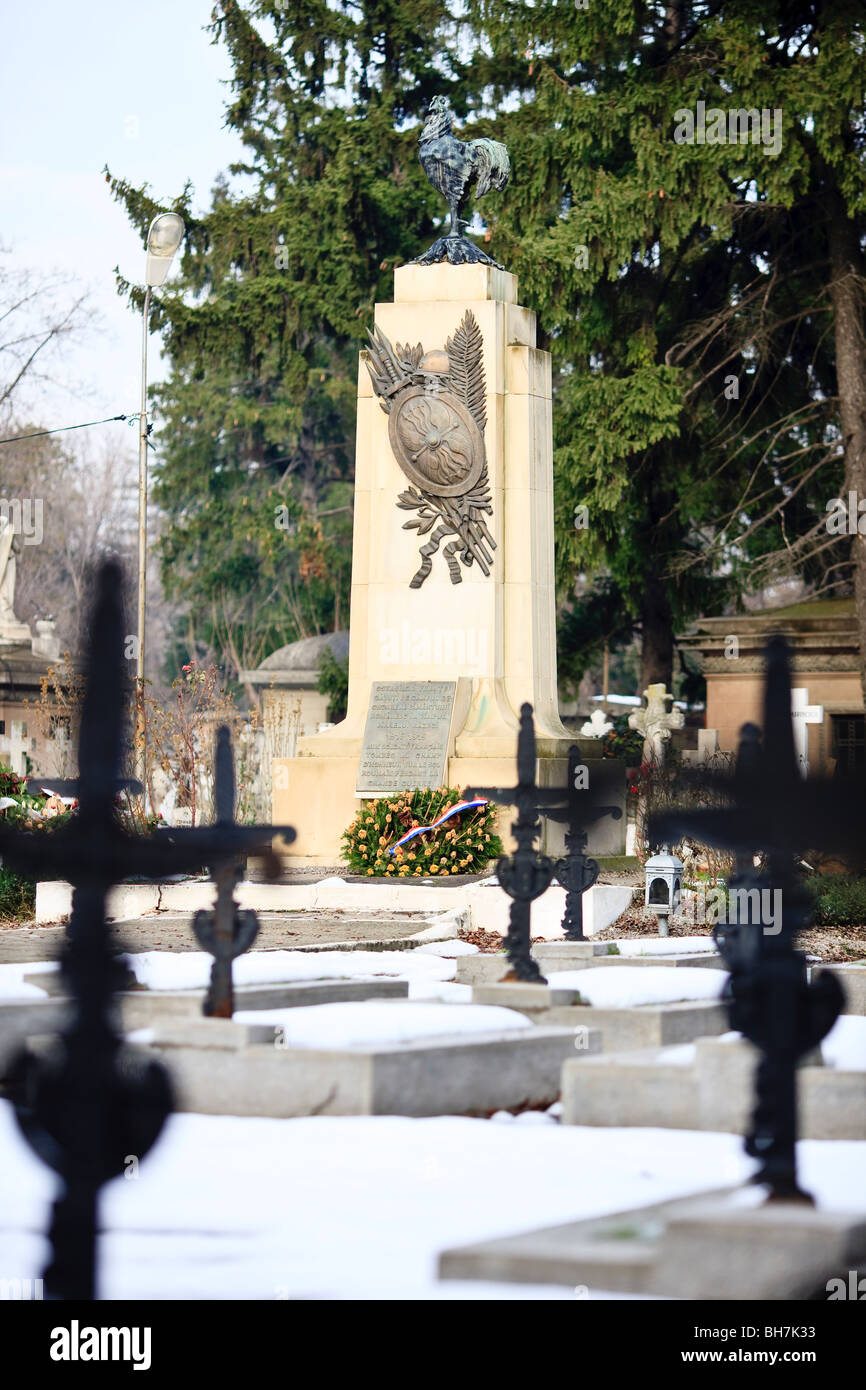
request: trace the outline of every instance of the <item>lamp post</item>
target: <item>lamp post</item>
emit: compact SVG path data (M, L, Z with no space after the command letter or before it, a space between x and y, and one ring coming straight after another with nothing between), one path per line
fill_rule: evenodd
M144 787L146 772L146 723L144 717L145 622L146 598L147 500L147 444L149 430L147 412L147 359L148 325L151 289L164 283L174 256L184 235L184 221L177 213L163 213L153 219L148 230L142 327L141 380L141 395L139 424L138 577L138 596L137 621L138 635L136 673L137 679L136 724L137 776Z

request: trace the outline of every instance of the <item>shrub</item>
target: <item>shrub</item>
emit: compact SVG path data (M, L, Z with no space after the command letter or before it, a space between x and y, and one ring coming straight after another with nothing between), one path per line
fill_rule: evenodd
M20 921L32 919L35 911L35 883L32 879L21 876L5 865L0 867L0 919Z
M624 759L628 766L637 766L643 761L643 736L639 731L630 729L628 725L629 714L613 715L610 720L613 726L602 742L602 757Z
M833 927L866 925L866 877L850 877L828 874L815 876L807 881L815 899L815 925Z
M492 803L454 816L436 830L417 836L400 849L390 854L389 849L411 829L430 825L464 798L456 788L439 787L435 789L414 789L366 802L343 835L342 857L347 860L353 872L368 876L412 877L482 873L490 861L503 853L502 843L496 832L497 807Z
M348 661L340 662L327 647L322 653L319 664L319 674L316 687L318 692L328 696L327 716L329 721L336 723L341 721L345 718L348 696Z

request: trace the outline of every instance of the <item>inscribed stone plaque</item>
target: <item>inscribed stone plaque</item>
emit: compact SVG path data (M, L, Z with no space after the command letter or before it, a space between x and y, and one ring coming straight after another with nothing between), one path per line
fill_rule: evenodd
M404 682L373 682L356 785L358 794L386 793L441 785L445 778L448 743L456 689L456 681L434 681Z

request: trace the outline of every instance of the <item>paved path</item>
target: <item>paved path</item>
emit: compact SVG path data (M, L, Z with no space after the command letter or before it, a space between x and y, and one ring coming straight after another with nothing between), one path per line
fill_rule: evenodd
M259 913L260 929L255 949L288 949L333 943L387 942L401 939L423 930L429 925L430 913L381 914L322 912ZM133 921L125 921L115 927L118 950L142 951L155 949L180 952L200 949L192 932L191 914L150 913ZM65 928L57 926L0 926L0 963L55 959L64 941Z

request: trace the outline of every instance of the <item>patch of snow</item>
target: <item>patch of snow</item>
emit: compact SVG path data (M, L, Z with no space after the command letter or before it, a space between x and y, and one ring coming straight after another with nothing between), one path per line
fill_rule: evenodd
M32 983L24 982L23 975L55 972L60 968L56 961L47 962L42 961L33 963L10 963L0 965L0 1001L48 998L48 991Z
M125 1041L130 1044L146 1046L153 1042L155 1035L155 1029L146 1027L130 1031L125 1036Z
M282 1044L286 1047L333 1049L360 1045L400 1043L438 1037L449 1038L532 1029L532 1022L514 1010L498 1006L482 1005L455 1006L441 1003L368 1000L361 1002L332 1003L284 1009L242 1010L234 1014L234 1022L249 1024L275 1024L282 1030Z
M463 955L470 955L479 954L479 947L463 940L452 939L447 941L431 942L414 948L415 954L426 954L451 958Z
M399 951L327 951L305 952L280 950L247 952L234 961L234 980L236 985L306 981L310 980L384 977L436 980L451 980L456 973L456 961L437 956L423 955L415 950ZM204 952L180 952L150 951L126 955L125 960L139 984L151 989L204 989L208 983L213 958Z
M689 1066L695 1062L696 1050L694 1042L666 1047L660 1050L656 1058L660 1063Z
M473 990L471 985L448 981L424 980L410 980L408 998L413 1001L422 1000L434 1000L446 1003L459 1004L471 1003Z
M548 978L549 987L578 989L583 1000L590 1005L612 1008L718 998L727 977L723 972L701 968L637 967L601 967L551 973Z
M715 953L718 949L711 936L685 936L681 937L625 939L615 941L620 956L674 955L679 954Z
M866 1070L866 1017L853 1015L842 1015L836 1022L825 1039L821 1042L821 1051L825 1064L844 1070Z

